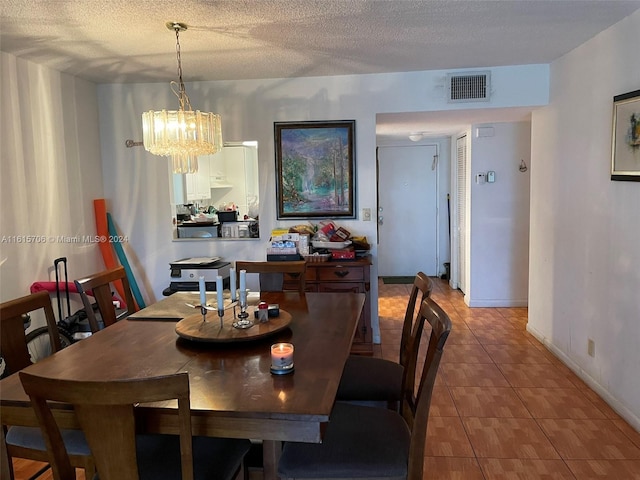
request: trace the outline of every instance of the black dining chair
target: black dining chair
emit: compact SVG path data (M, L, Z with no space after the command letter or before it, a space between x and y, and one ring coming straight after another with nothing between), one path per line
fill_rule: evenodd
M303 479L389 479L422 480L428 420L433 388L444 347L451 329L451 321L445 312L429 297L422 302L415 324L419 331L411 339L408 348L409 355L408 362L417 362L424 323L428 322L431 327L427 349L417 392L405 385L402 392L399 413L389 409L337 402L334 406L321 444L285 442L277 471L282 480Z
M415 361L412 366L409 360L409 347L412 341L412 336L416 334L414 326L416 315L416 301L419 306L424 299L430 296L433 286L432 280L422 272L418 272L414 279L405 313L403 324L399 354L399 362L389 360L381 358L358 355L350 355L346 362L336 396L337 400L357 402L367 402L384 405L397 410L403 389L403 382L409 382L406 388L412 388L415 381Z
M61 434L51 410L50 400L71 404L96 462L99 480L231 480L239 476L244 476L244 458L251 446L249 440L193 436L189 395L189 378L186 372L165 376L130 379L115 381L78 381L41 377L23 371L19 374L25 391L29 396L36 413L48 450L55 480L75 480L76 475L61 441ZM177 399L178 405L175 427L179 435L137 433L136 404Z
M45 290L15 299L0 304L0 351L5 362L5 376L18 372L32 364L26 341L22 315L36 312L43 312L49 332L49 339L51 343L51 351L55 354L61 347L60 341L49 294ZM11 457L21 458L43 462L49 462L45 441L39 428L26 426L8 426L2 425L9 461L9 467L12 468ZM74 467L83 468L87 479L92 478L95 471L93 459L83 434L77 430L62 430L62 439L71 459L71 463Z

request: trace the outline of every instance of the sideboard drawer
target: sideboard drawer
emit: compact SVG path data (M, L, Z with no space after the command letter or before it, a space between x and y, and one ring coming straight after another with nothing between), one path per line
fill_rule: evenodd
M318 268L318 280L321 281L360 281L360 282L364 280L364 272L363 267L343 266L338 265L333 268Z

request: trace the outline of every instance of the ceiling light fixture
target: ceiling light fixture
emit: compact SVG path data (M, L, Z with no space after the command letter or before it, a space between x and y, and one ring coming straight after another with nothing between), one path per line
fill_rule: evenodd
M171 88L178 98L179 102L179 109L170 111L165 110L157 111L150 110L142 114L143 128L143 141L145 149L155 155L171 156L173 173L194 173L198 171L198 163L197 156L214 154L222 148L221 119L218 114L202 112L198 110L193 111L183 82L179 38L179 32L187 30L187 25L179 22L166 22L167 28L175 31L178 72L178 82L171 81Z
M423 132L411 132L408 137L411 141L415 142L419 141L424 137L425 133Z

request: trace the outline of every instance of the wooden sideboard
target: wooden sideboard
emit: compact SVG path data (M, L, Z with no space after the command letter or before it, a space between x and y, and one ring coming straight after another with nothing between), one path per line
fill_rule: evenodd
M351 351L355 354L372 355L373 351L371 320L370 275L370 269L371 261L369 256L350 260L332 260L325 262L307 262L306 279L306 291L313 292L345 292L366 293L366 299L353 342ZM297 280L289 274L285 274L285 289L297 290Z

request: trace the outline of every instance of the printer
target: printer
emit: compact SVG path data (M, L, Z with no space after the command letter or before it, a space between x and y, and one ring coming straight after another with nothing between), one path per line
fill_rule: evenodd
M230 284L229 278L231 265L230 262L225 262L219 257L195 257L191 258L186 258L170 262L170 286L163 291L163 295L168 296L179 291L199 291L199 278L204 276L205 284L206 291L215 291L217 275L223 277L223 284L224 288L229 288Z

